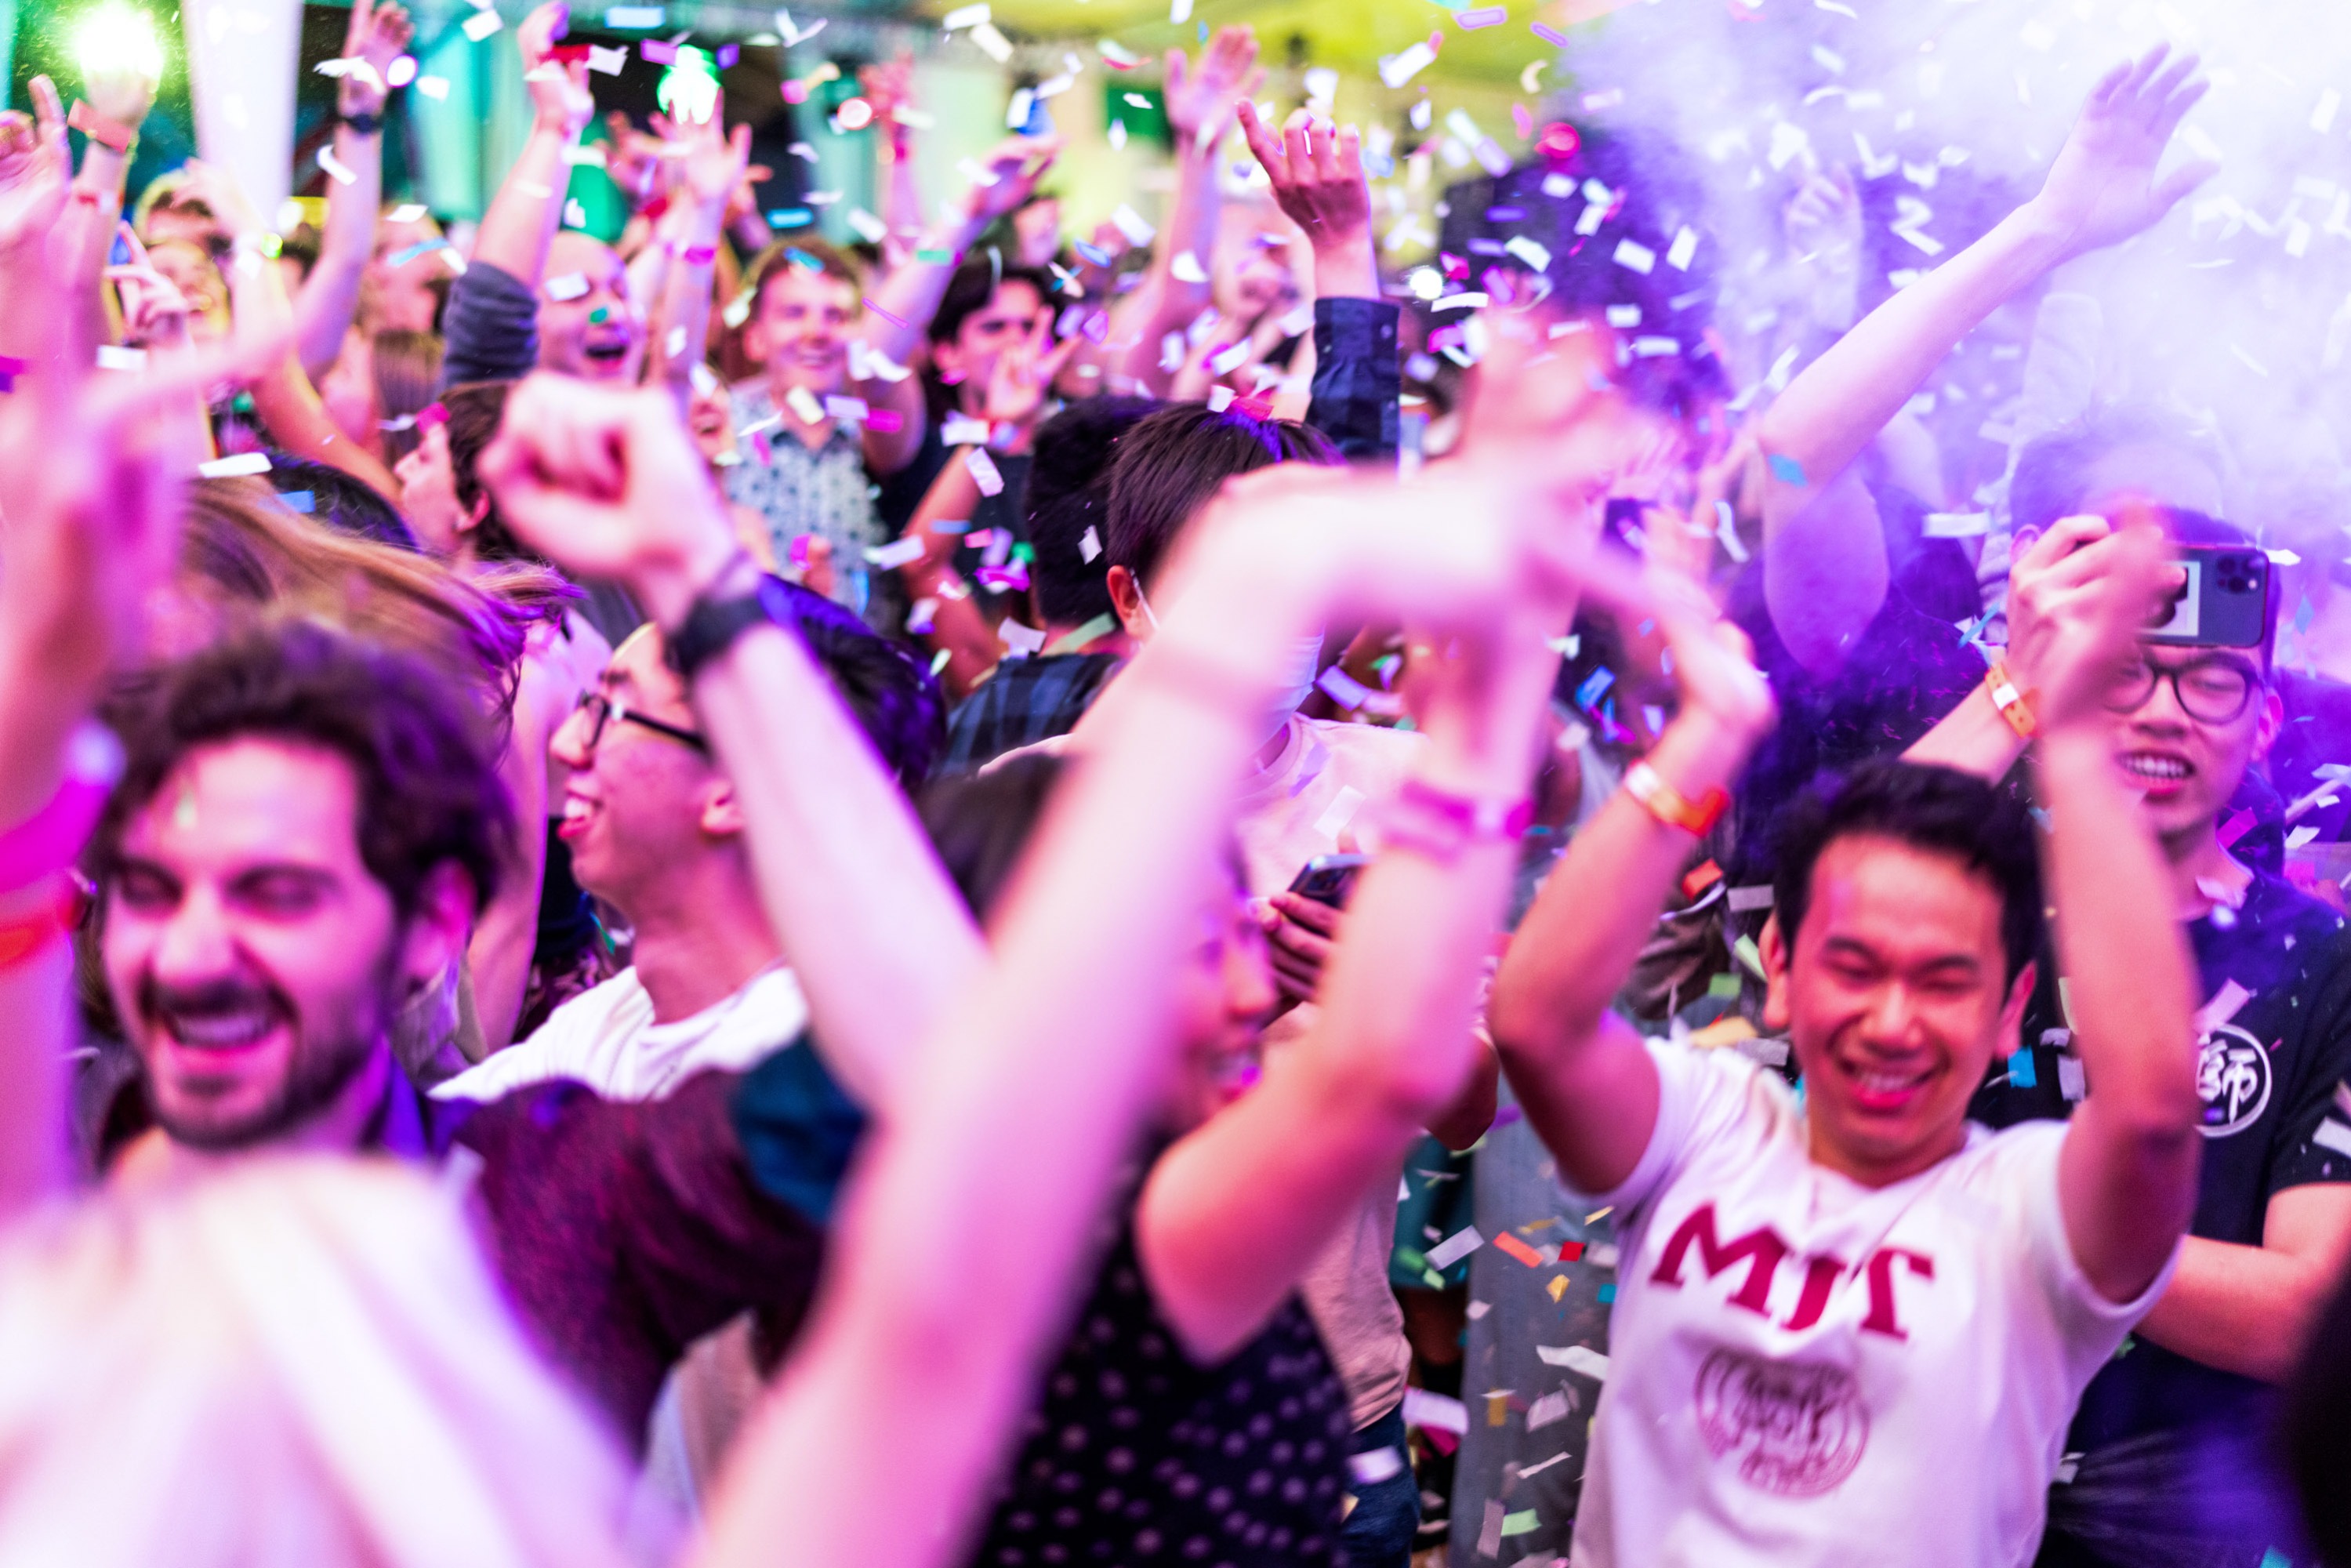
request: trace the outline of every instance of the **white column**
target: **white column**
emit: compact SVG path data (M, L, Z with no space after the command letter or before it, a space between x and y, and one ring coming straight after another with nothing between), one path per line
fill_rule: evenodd
M200 157L228 171L261 214L275 214L290 192L295 104L295 74L298 67L301 0L183 0L187 56Z

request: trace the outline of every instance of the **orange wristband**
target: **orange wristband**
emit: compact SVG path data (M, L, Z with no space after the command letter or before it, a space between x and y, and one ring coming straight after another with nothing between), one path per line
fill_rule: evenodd
M68 113L68 124L91 140L119 153L127 153L139 139L137 130L100 115L82 100L77 99Z
M80 894L69 878L60 877L57 894L29 914L0 921L0 972L29 959L78 923L81 907Z
M1709 788L1694 802L1670 785L1646 760L1635 763L1625 777L1624 787L1657 821L1703 838L1714 826L1729 805L1729 796L1721 787Z
M2020 739L2031 740L2037 733L2037 722L2027 696L2014 684L2003 661L1996 661L1989 668L1985 681L1986 694Z

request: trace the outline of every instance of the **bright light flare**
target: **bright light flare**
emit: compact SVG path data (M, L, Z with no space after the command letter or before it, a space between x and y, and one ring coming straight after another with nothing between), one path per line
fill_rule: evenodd
M86 80L99 76L135 75L159 80L163 73L164 58L162 44L151 19L141 11L115 0L110 0L84 15L75 31L75 57Z

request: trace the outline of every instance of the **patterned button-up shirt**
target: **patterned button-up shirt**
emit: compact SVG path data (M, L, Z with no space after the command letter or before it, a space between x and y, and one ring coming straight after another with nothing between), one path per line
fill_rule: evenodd
M837 423L823 445L811 449L783 423L764 380L737 386L733 392L734 419L741 461L725 470L727 498L764 517L778 561L788 559L794 540L801 535L815 535L831 545L836 586L833 597L886 633L895 631L894 595L883 590L864 552L888 541L874 507L861 437L853 426Z

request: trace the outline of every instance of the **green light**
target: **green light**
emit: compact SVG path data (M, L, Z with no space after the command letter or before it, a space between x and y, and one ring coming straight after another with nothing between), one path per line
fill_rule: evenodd
M707 122L716 111L721 88L711 54L690 45L678 47L675 61L657 84L656 97L659 107L672 117L697 123Z

